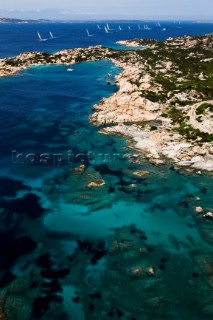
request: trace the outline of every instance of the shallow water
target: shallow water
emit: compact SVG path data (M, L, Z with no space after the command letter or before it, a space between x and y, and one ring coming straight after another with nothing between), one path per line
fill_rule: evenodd
M109 62L98 62L73 65L74 72L68 72L66 66L38 67L29 69L15 76L0 79L0 155L1 171L0 196L1 241L0 256L0 293L8 319L99 319L211 319L213 312L212 279L213 275L212 247L213 235L212 221L206 221L194 212L194 207L199 205L210 211L213 207L213 179L211 174L196 175L175 171L171 164L159 167L151 166L141 155L135 163L130 155L135 153L121 137L100 135L97 128L90 125L88 119L93 104L117 91L113 84L107 85L107 74L116 75L120 70ZM87 188L89 182L103 179L106 185L96 188ZM133 172L143 169L150 172L140 180ZM85 170L81 172L74 170L85 164Z

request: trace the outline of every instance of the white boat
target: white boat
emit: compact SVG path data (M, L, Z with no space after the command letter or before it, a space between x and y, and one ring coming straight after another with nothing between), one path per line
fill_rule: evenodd
M70 72L74 71L74 69L70 68L68 68L67 71Z
M106 33L109 33L109 31L106 26L104 28Z
M101 28L97 23L97 27L100 31L101 29Z
M141 30L143 29L141 27L138 23L138 29Z
M157 23L156 24L157 27L161 27L161 25L159 22Z
M87 34L89 37L93 36L93 35L89 33L88 29L86 29Z
M47 39L42 38L39 32L37 32L37 34L40 42L41 41L47 41Z
M166 31L166 28L163 28L162 31Z
M145 25L144 26L144 30L151 30L151 28L149 28L147 24Z
M51 31L50 32L50 39L55 39L57 37L53 36L53 35Z
M130 26L127 27L129 28L127 29L132 30Z
M114 30L110 28L108 23L107 22L106 26L108 30L108 31L112 31Z
M119 26L119 30L122 31L122 29L120 25Z

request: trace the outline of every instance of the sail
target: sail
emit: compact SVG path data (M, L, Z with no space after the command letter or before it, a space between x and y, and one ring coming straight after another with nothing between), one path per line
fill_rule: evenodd
M37 34L40 42L41 41L47 41L49 39L46 39L42 38L39 32L37 32Z
M87 34L89 37L94 35L90 34L88 29L86 29Z
M37 32L39 40L42 40L42 38L39 32Z

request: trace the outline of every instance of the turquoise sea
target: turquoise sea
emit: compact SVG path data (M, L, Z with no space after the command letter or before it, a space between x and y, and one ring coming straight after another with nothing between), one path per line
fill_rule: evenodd
M90 125L88 118L92 111L92 106L104 97L108 97L117 91L113 77L121 71L108 61L76 64L72 66L73 71L67 72L68 66L32 67L14 76L0 79L0 273L0 319L83 320L117 319L134 320L201 320L213 319L213 222L204 219L193 210L198 205L209 211L213 210L213 174L197 175L175 170L171 163L158 167L151 165L141 156L135 159L135 152L122 137L98 134L99 128ZM24 51L41 50L52 52L65 48L101 44L115 48L115 41L140 36L135 22L122 23L112 22L110 27L116 29L120 23L124 31L111 33L108 38L92 23L82 24L0 25L1 57L12 56ZM160 22L166 31L157 30L155 22L150 22L150 37L160 39L170 36L211 33L213 24L177 23ZM39 43L35 35L38 29L44 36L51 30L58 38ZM88 188L88 184L95 180L105 181L104 187ZM138 170L150 171L148 175L140 179L133 174ZM94 37L88 37L84 34L86 27L93 33ZM107 84L108 74L111 74L111 85ZM132 30L127 31L129 25Z

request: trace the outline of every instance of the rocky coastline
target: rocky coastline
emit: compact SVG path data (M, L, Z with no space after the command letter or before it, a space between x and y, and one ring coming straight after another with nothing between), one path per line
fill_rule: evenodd
M141 47L141 46L138 42L133 40L132 41L128 41L124 40L122 41L117 41L116 44L125 46L130 47Z
M213 171L213 145L212 141L213 127L213 100L205 100L204 96L194 90L177 93L168 92L166 101L160 102L153 102L140 94L145 91L161 95L162 91L162 87L147 70L146 65L147 61L137 61L136 63L129 62L119 63L119 66L123 68L123 72L116 78L116 82L120 90L108 99L104 99L92 109L95 111L90 117L91 124L105 126L99 131L104 134L119 134L126 137L130 140L131 146L139 152L142 152L149 161L157 165L161 165L167 161L171 161L178 167L183 167L190 171L201 173L201 171ZM175 114L170 117L167 113L170 106L175 100L176 113L183 112L184 118L182 114L181 124L193 130L197 130L198 136L194 139L188 138L177 130L178 126L174 118ZM181 39L181 45L184 50L189 47L193 48L197 44L195 40L190 37L186 37L185 39ZM170 72L173 63L167 60L162 62L161 67L165 68L160 71L165 74ZM198 133L205 133L209 136L211 141L203 141ZM208 106L201 116L196 114L197 110L204 105ZM135 41L122 41L122 44L134 45L143 43ZM169 45L175 46L180 44L179 39ZM152 50L157 47L154 43L150 43ZM202 43L206 43L205 37ZM166 41L171 42L171 39Z
M165 42L138 39L130 41L122 41L122 45L133 46L146 46L148 49L135 51L115 50L99 46L83 49L63 50L54 54L49 54L40 52L24 53L14 58L0 59L0 76L6 76L14 74L31 66L62 64L71 65L78 62L89 61L110 60L118 66L122 68L122 72L116 77L116 84L119 88L118 92L107 99L103 99L93 107L93 113L90 117L90 123L97 126L104 126L99 132L103 134L119 134L129 139L133 148L142 153L152 163L159 165L171 160L177 167L183 167L190 171L201 173L201 171L213 171L213 104L211 72L213 68L211 55L212 45L212 34L201 37L168 38ZM184 64L183 59L187 60L187 65L196 63L196 70Z

